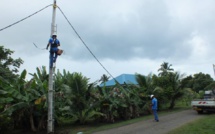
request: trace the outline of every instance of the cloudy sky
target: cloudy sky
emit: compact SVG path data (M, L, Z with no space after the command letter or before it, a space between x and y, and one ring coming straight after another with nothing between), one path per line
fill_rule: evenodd
M61 9L91 51L108 71L115 77L123 73L128 74L139 73L145 75L152 73L157 74L161 64L164 62L171 64L175 71L189 75L201 72L210 75L214 78L214 74L212 66L215 62L215 58L214 53L215 45L215 1L213 0L119 0L57 0L57 4ZM33 43L42 48L46 47L51 32L52 10L52 5L37 14L15 25L4 30L0 31L0 45L15 51L13 55L14 59L20 57L25 63L21 66L20 70L26 69L30 73L34 73L37 67L46 66L48 71L49 54L48 50L41 50L36 48ZM58 38L65 53L58 58L57 63L57 68L61 71L64 69L70 72L80 72L92 81L98 80L104 74L108 74L91 54L75 33L58 8L57 10L56 21ZM0 29L5 27L32 14L48 5L53 4L53 0L1 0L0 9Z

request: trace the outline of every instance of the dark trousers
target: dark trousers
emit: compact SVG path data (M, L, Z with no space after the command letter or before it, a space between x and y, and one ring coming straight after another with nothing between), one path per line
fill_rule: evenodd
M159 121L157 113L157 109L152 109L154 115L154 119L157 121Z
M51 47L50 54L50 68L54 67L53 66L53 63L55 63L57 59L58 55L57 54L58 48L57 47L53 47L52 49Z

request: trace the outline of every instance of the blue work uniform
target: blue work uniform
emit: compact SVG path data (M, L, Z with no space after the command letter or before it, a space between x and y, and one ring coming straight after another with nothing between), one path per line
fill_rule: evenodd
M60 45L60 41L57 39L50 38L49 40L50 48L50 67L53 67L53 63L55 63L57 59L57 55L58 57L57 53L58 49L58 45Z
M158 103L156 98L153 98L152 101L152 109L154 116L155 121L159 121L157 113L157 109Z

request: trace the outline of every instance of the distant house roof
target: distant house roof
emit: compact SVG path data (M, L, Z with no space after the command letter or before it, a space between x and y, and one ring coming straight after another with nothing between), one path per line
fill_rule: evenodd
M100 84L100 88L101 87L105 86L103 85L108 86L112 86L116 84L115 80L118 80L116 81L120 84L125 84L123 83L130 84L138 84L135 77L137 77L135 75L131 74L122 74L118 76L114 79L112 79L104 83Z

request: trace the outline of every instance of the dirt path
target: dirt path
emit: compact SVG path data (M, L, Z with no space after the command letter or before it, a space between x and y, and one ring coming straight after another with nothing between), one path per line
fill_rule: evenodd
M159 134L164 134L184 124L192 121L199 118L203 117L205 115L198 115L196 111L192 110L187 110L179 112L175 113L172 113L168 115L160 116L159 118L160 122L153 122L151 118L151 120L146 120L136 123L120 127L94 133L95 134Z

